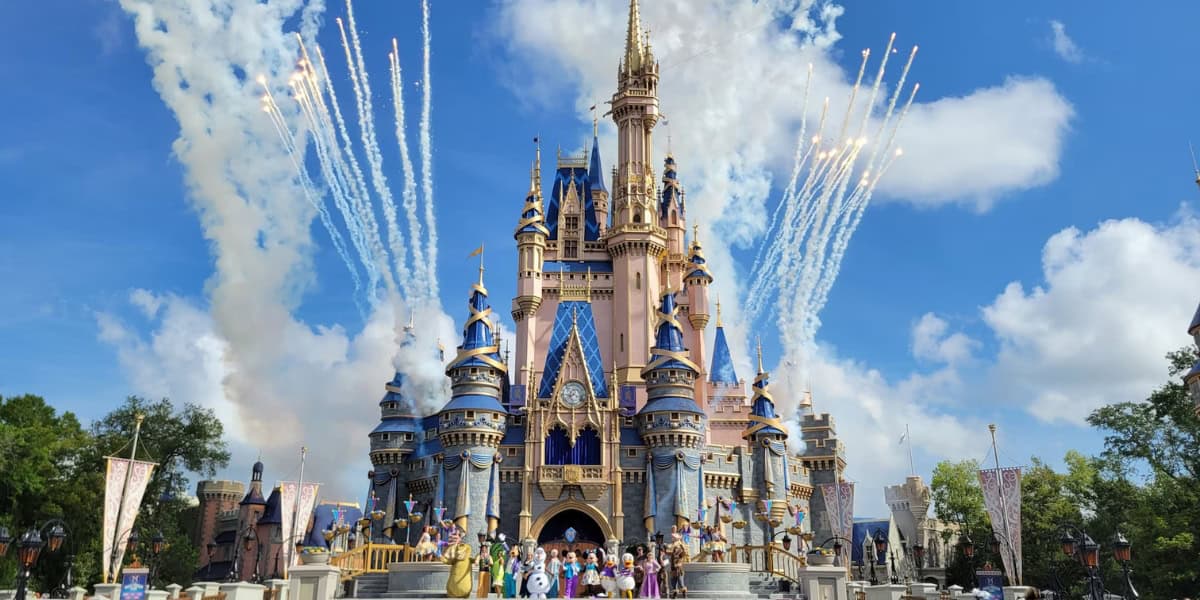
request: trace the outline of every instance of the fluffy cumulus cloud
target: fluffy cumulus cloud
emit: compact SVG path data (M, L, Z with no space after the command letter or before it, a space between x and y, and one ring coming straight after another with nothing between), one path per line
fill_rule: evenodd
M1051 20L1049 23L1051 30L1051 40L1055 53L1064 60L1071 63L1079 63L1083 61L1084 56L1082 51L1072 38L1068 36L1065 24L1057 20Z
M305 322L294 314L314 280L312 226L316 212L297 182L295 168L270 121L262 111L257 76L262 75L279 97L286 97L286 84L299 52L289 28L298 27L309 37L316 29L324 3L294 0L266 3L249 0L161 3L144 0L122 0L121 7L132 16L137 39L153 69L153 85L180 125L173 155L184 165L189 194L216 262L203 302L138 290L129 298L143 321L131 323L108 313L97 315L101 338L114 345L137 393L199 403L215 409L233 434L236 465L245 463L258 448L276 477L294 476L300 446L312 445L308 474L329 485L329 497L355 498L367 467L361 442L379 413L367 398L380 397L397 364L408 370L418 402L440 406L443 377L433 346L437 338L453 340L454 326L435 304L416 311L419 344L396 351L410 312L397 301L377 302L360 332Z
M1200 289L1200 221L1185 211L1170 224L1157 226L1135 219L1106 221L1087 233L1070 227L1049 238L1043 250L1044 283L1030 288L1013 281L982 313L1001 344L993 372L1000 392L1045 422L1082 423L1091 410L1109 403L1142 399L1164 380L1164 354L1186 343L1183 333Z
M652 48L661 65L660 98L667 125L660 127L656 151L664 154L667 134L688 191L689 219L699 224L730 324L738 322L738 270L729 249L754 244L765 230L768 199L777 198L794 150L802 116L807 65L814 65L808 117L815 123L823 98L831 98L831 114L841 116L855 74L844 71L832 57L839 37L835 24L844 11L833 3L816 1L725 2L717 0L665 0L641 5L642 25L651 29ZM927 99L914 105L899 139L906 153L880 185L883 196L924 206L959 202L984 209L1005 193L1041 184L1053 178L1073 109L1048 80L1032 77L1013 77L957 98ZM512 60L504 67L526 75L508 79L522 82L517 94L531 102L560 102L565 87L574 97L581 119L589 118L588 107L611 97L627 24L626 0L535 0L501 4L493 37ZM900 40L885 83L894 83L908 44ZM613 157L614 131L608 126L602 128L602 151ZM749 368L744 345L734 349L740 366ZM889 90L883 89L875 101L878 110ZM880 39L877 57L887 40Z
M922 360L950 364L958 364L970 359L979 343L961 332L949 332L949 323L933 313L925 313L913 327L912 353L914 357Z

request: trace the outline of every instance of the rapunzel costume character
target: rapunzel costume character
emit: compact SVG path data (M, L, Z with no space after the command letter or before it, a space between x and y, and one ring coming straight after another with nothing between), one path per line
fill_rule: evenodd
M651 598L655 599L660 598L659 585L659 572L661 569L661 565L651 552L645 559L642 564L644 575L640 592L640 598Z

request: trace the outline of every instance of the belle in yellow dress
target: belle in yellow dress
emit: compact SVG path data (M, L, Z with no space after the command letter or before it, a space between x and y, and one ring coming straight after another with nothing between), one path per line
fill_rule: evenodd
M450 568L446 591L448 598L469 598L472 586L471 574L472 558L472 551L470 545L461 542L461 533L457 526L451 530L448 544L441 558L442 562L449 564Z

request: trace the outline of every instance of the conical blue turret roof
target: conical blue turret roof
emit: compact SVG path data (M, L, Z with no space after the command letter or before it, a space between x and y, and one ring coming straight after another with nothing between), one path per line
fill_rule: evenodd
M710 373L710 383L737 384L738 379L730 350L723 327L718 320L716 329Z
M647 389L648 401L639 413L670 411L703 414L694 400L691 386L651 384L648 377L658 370L687 370L694 376L699 373L699 369L689 358L688 351L683 342L683 331L678 319L679 308L676 303L674 293L668 290L663 294L660 308L657 313L658 324L655 337L655 345L650 349L651 361L642 371L642 377L648 379ZM665 389L667 393L661 393L659 388Z
M604 176L598 142L598 137L594 135L593 141L593 145L590 156L588 175L589 188L593 191L607 191L604 182Z
M446 372L453 377L454 372L464 368L476 367L483 369L493 369L503 376L507 373L507 368L500 356L499 349L490 319L492 310L488 301L487 291L483 284L482 265L480 271L480 281L472 285L469 303L469 315L463 330L463 341L457 349L457 355L447 368ZM482 410L502 413L506 412L499 399L501 381L497 379L494 391L488 386L469 386L470 391L465 393L456 390L450 401L443 407L442 411L455 410Z
M714 280L706 265L706 260L703 254L702 248L697 236L693 234L693 239L688 259L690 264L690 270L685 279L689 280L698 279L711 284Z
M668 155L664 162L664 171L662 181L662 190L659 205L659 218L665 222L668 215L668 210L674 205L682 214L683 210L683 191L677 176L676 162L672 155Z
M743 433L743 438L750 439L759 435L787 435L787 431L781 420L776 413L773 398L769 391L769 374L762 369L760 349L759 354L759 371L752 386L754 393L748 427Z

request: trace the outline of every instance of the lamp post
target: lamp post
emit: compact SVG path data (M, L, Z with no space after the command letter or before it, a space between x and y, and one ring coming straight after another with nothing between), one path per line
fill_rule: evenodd
M246 552L250 550L252 542L256 547L260 546L257 535L256 528L254 523L249 523L245 528L239 538L235 538L234 545L234 554L227 580L230 583L242 581L242 567L241 563L244 558ZM257 583L259 578L258 569L258 561L256 560L253 572L251 576L251 581Z
M974 564L975 545L967 533L960 535L959 544L958 544L968 565L971 575L972 586L976 587L976 576L974 572Z
M1112 543L1114 558L1121 564L1126 586L1126 593L1122 597L1126 600L1138 600L1140 596L1134 587L1131 580L1131 574L1132 570L1130 566L1131 558L1131 544L1119 530L1115 535Z
M217 546L215 541L210 540L206 546L207 554L207 562L205 568L205 579L211 579L211 567L215 550Z
M919 583L922 579L923 564L925 555L925 548L922 544L918 543L912 547L912 552L915 563L917 578Z
M887 553L888 541L881 530L877 529L872 537L875 552L871 562L871 585L879 585L876 573L876 566L881 556Z
M1093 540L1087 533L1077 526L1066 524L1059 524L1059 530L1063 532L1060 538L1060 546L1065 556L1078 560L1087 572L1086 593L1085 597L1091 600L1103 600L1106 593L1099 572L1099 555L1100 545ZM1119 548L1114 541L1114 555L1120 554L1129 557L1129 547ZM1056 597L1061 597L1063 586L1056 573ZM1128 544L1127 540L1123 543Z
M53 519L46 522L40 527L29 528L17 541L18 562L17 585L14 600L25 600L28 580L31 574L32 567L36 564L44 547L52 553L60 549L68 534L65 524L61 519ZM5 556L13 541L6 527L0 527L0 557ZM70 576L70 564L68 564L68 580Z

